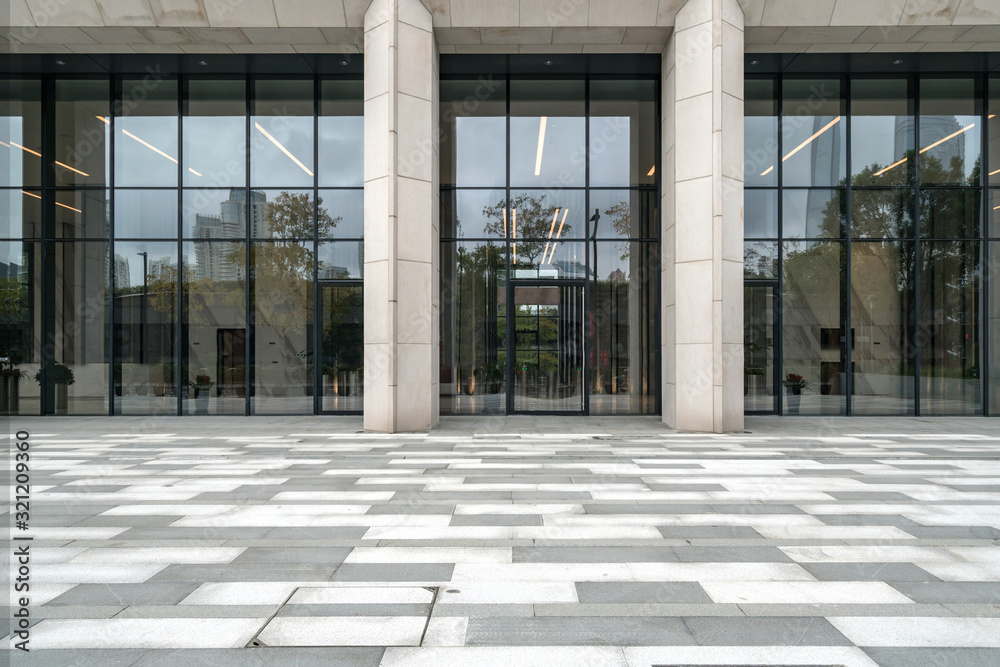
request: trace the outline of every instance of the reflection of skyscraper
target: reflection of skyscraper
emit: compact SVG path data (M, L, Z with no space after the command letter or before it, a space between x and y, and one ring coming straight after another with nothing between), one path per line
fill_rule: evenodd
M152 280L162 278L172 279L176 274L176 264L168 257L164 257L159 259L150 259L148 262L148 277Z
M247 216L246 200L243 189L235 188L230 191L230 198L220 204L219 215L196 214L193 236L198 239L212 240L233 239L233 242L196 243L196 260L195 279L210 279L214 281L230 281L240 279L243 275L242 262L234 261L234 253L238 253L241 247L236 241L244 241L244 232ZM268 235L266 210L267 202L265 192L251 191L249 212L251 233L255 237Z
M130 278L130 272L128 262L122 255L115 254L114 259L114 279L116 287L126 287L131 285Z
M920 150L956 133L963 127L954 116L920 116L920 131L921 135L918 139ZM935 146L923 154L939 160L943 169L949 169L953 158L958 157L963 165L965 161L965 132ZM903 155L910 145L909 138L913 136L915 122L912 117L900 117L896 119L895 138L895 145L896 155Z
M816 116L813 120L812 135L818 135L813 141L811 167L813 174L811 183L837 183L841 172L843 132L841 121L824 131L823 130L833 119L826 116Z

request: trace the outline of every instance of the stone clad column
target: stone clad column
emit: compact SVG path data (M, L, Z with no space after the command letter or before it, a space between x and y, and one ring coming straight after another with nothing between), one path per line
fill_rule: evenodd
M723 432L743 429L743 59L744 55L743 12L736 0L688 0L676 15L675 31L663 54L662 151L663 155L662 300L663 422L679 430Z
M430 13L419 0L373 0L365 15L365 241L364 290L365 386L364 429L385 432L427 430L438 422L439 411L438 370L439 272L437 120L438 58Z

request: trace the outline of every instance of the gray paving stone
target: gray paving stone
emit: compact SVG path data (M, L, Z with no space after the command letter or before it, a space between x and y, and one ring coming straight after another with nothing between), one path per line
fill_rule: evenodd
M881 667L983 667L1000 665L1000 648L897 648L865 647L861 649Z
M761 534L749 526L658 526L657 529L665 539L732 539L736 540L757 539L764 539Z
M694 503L686 504L639 504L635 503L625 504L589 504L584 504L584 509L587 514L599 514L603 515L612 514L708 514L716 512L711 505Z
M174 527L168 525L162 528L146 527L131 528L117 535L115 539L124 540L130 540L199 539L219 539L244 540L260 538L267 534L269 528L247 527L213 527L209 528L193 527ZM169 522L176 521L181 516L169 517L156 516L157 519L164 518ZM131 517L117 517L121 518L133 518Z
M178 582L174 583L150 583L128 584L121 583L101 584L84 584L78 585L47 603L46 606L61 605L115 605L120 606L143 605L165 605L176 604L196 589L199 584L190 582Z
M679 561L692 563L703 562L740 562L785 563L794 562L786 554L776 547L762 546L678 546L672 548Z
M683 622L695 641L702 646L852 646L851 642L824 618L812 617L756 617L750 618L701 616L703 617L684 617Z
M894 582L892 586L916 602L929 603L962 603L985 604L1000 604L1000 583L994 582Z
M264 535L264 539L275 540L290 540L299 539L322 540L349 540L362 538L368 529L364 527L347 526L343 527L329 526L305 526L301 527L280 527L268 529Z
M680 618L662 617L543 617L521 618L491 617L487 618L470 618L466 638L466 646L595 646L692 645L696 643Z
M199 618L203 619L224 618L268 618L278 611L279 604L270 605L155 605L129 606L116 615L116 618Z
M996 540L1000 539L1000 530L990 526L900 526L901 529L921 539L953 539Z
M628 616L661 617L699 616L746 616L737 604L699 603L589 603L585 604L571 603L545 603L534 605L534 616L558 616L562 617L573 616L590 616L613 617Z
M867 484L918 485L933 485L933 483L928 481L926 478L918 477L886 476L872 476L866 475L858 478L858 481Z
M805 468L801 469L789 469L790 473L800 476L820 476L843 477L857 477L863 474L856 470L848 468L828 468L824 469ZM843 460L837 463L845 463Z
M333 577L331 581L349 581L353 582L372 581L396 582L401 581L450 581L454 567L452 563L345 563L339 567Z
M919 526L920 524L908 518L897 515L885 514L870 514L861 515L839 514L833 514L829 515L813 515L818 519L827 525L838 526L895 526L899 527L912 526Z
M543 525L542 516L535 514L478 514L474 515L452 515L449 525L454 526L539 526Z
M453 504L438 505L434 504L420 504L412 502L397 502L399 501L386 504L377 504L370 507L366 514L379 515L412 515L417 514L422 515L433 514L450 515L454 513L455 505Z
M179 650L175 651L158 650L148 651L135 663L133 667L180 667L210 665L214 667L261 667L275 665L285 665L297 667L378 667L384 652L383 648L364 648L332 647L316 648L286 647L276 648L262 647L246 649Z
M692 582L576 582L576 586L578 597L581 603L711 603L712 601L699 584Z
M958 491L976 493L980 492L987 493L995 493L1000 492L1000 485L986 484L966 484L960 485L957 484L953 485L946 485Z
M914 498L905 494L896 492L865 492L825 491L825 493L838 500L849 501L898 501L905 502L914 500Z
M799 565L820 581L880 581L889 583L898 582L935 582L941 580L914 564L910 563L880 563L876 562L846 563L812 563L804 562Z
M712 511L716 513L725 514L747 515L792 514L804 514L804 511L794 505L784 504L759 504L745 503L743 504L728 504L712 505Z
M351 548L297 547L281 546L283 547L249 547L231 562L235 566L250 564L273 564L282 566L286 564L319 564L336 566L342 563L351 552Z
M8 652L10 667L66 667L70 665L74 667L105 667L112 665L119 667L129 667L135 664L147 653L147 649L130 649L80 650L53 649L49 650L33 650L28 653L12 650Z
M514 547L511 560L516 563L536 562L541 563L607 563L630 562L677 562L679 559L672 547Z
M285 564L278 568L262 564L258 566L235 566L227 563L226 565L169 565L151 578L152 582L180 581L221 582L256 582L305 581L328 581L336 570L336 566Z
M655 483L647 484L651 491L664 492L702 492L725 491L729 490L725 486L718 484L691 484L679 483L675 484Z

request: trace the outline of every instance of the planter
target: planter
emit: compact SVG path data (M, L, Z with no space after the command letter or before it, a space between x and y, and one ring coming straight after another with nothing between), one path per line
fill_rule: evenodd
M208 407L211 388L208 386L205 387L196 387L194 399L195 403L195 415L208 415Z
M55 384L55 414L66 414L68 409L68 385L59 383Z
M0 385L0 414L11 415L15 415L19 414L19 379L12 376L4 376Z
M790 390L790 393L786 394L786 399L788 410L788 414L799 414L801 401L801 391Z

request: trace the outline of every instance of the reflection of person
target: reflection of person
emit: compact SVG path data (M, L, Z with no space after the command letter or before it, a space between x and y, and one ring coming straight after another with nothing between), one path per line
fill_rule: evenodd
M594 250L593 263L594 277L596 282L598 274L597 267L597 234L599 221L601 217L599 208L595 208L595 214L590 218L589 222L593 223L593 230Z

